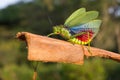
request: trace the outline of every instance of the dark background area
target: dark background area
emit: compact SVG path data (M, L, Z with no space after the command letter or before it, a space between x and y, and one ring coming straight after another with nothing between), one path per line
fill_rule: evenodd
M68 18L71 13L81 7L85 7L88 10L95 10L99 11L100 15L99 18L103 21L99 32L92 42L91 45L92 46L103 49L118 53L120 53L120 46L119 42L120 32L120 0L33 0L29 2L25 3L21 0L19 3L12 5L0 10L0 80L32 80L33 70L32 66L30 61L27 60L27 52L26 45L15 38L15 34L18 32L25 31L37 34L44 35L44 36L52 32L52 29L53 25L59 25L64 24L65 19ZM38 72L38 80L120 80L120 63L111 60L98 58L86 58L84 65L65 64L61 63L45 63L41 62L39 63Z

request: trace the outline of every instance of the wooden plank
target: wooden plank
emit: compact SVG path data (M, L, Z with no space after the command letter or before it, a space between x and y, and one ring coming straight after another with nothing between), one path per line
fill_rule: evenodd
M96 48L90 47L90 49L92 53L92 55L88 52L87 48L86 47L88 46L83 46L83 47L80 45L75 44L75 45L72 44L68 42L61 40L56 39L38 35L27 32L18 32L16 36L17 38L26 42L28 47L28 60L40 61L47 62L57 62L61 63L62 62L66 63L83 64L84 62L84 56L91 57L89 56L95 56L107 58L112 59L118 61L120 61L120 56L119 54L104 50Z

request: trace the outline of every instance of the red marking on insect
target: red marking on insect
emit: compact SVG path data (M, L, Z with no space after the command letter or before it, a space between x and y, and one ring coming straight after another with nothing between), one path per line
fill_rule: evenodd
M83 31L81 32L86 32L86 33L76 37L78 39L84 42L86 42L93 37L94 32L91 30L86 30L88 31ZM89 31L89 36L88 34Z

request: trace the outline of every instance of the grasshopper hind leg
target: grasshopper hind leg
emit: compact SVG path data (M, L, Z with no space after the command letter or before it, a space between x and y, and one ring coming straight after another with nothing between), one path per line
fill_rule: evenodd
M86 47L88 51L90 54L91 56L92 54L92 53L90 49L90 41L88 44L88 47Z
M90 49L90 43L89 41L87 49L90 54L92 55L92 53ZM90 33L88 31L88 40L90 40Z

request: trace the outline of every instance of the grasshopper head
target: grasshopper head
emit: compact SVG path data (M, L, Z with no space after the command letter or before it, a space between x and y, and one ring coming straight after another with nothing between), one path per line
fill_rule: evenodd
M71 35L68 30L69 29L67 29L62 25L58 25L60 26L54 26L53 28L53 32L54 34L58 34L67 39L69 39Z
M63 27L64 29L63 25L58 25L60 26L54 26L53 29L53 33L56 34L61 34Z

